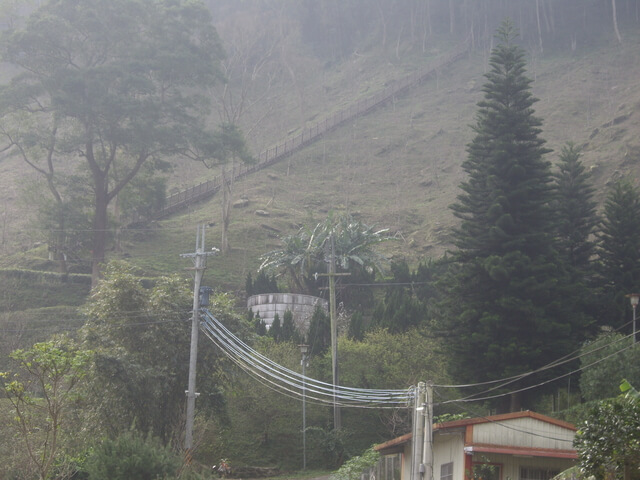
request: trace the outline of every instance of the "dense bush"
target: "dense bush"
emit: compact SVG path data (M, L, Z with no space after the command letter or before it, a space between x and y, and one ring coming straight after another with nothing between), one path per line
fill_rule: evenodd
M113 440L107 438L93 450L86 463L86 469L90 480L150 480L175 478L182 464L181 458L167 448L162 446L159 441L150 437L146 438L131 432L127 432Z

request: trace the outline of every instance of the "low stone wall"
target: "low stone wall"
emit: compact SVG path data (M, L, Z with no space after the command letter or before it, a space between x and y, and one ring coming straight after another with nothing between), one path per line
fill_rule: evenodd
M328 312L329 306L328 301L318 297L307 295L287 293L269 293L250 296L247 301L247 308L252 310L255 315L259 313L261 319L263 319L268 328L272 325L276 312L282 322L284 314L287 310L292 311L294 323L300 332L307 333L311 318L316 307L318 305Z

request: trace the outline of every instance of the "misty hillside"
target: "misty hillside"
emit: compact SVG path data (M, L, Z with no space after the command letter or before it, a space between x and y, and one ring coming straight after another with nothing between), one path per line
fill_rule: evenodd
M367 8L364 1L345 2L242 2L208 1L227 56L221 65L228 81L210 87L215 110L211 124L228 121L241 125L253 156L335 112L436 61L466 40L469 44L469 54L387 104L330 133L284 161L238 182L233 189L233 201L241 200L231 212L230 254L211 261L210 282L241 290L246 275L258 268L260 255L278 245L278 236L294 232L300 225L321 221L330 211L349 212L367 224L391 228L399 240L385 246L388 255L413 262L441 256L451 244L450 227L456 222L448 206L454 201L463 178L460 166L466 155L465 146L471 138L476 104L480 100L494 29L506 15L517 20L523 46L528 50L528 71L537 97L536 114L543 119L543 137L556 153L569 140L583 147L583 160L593 172L599 199L604 197L608 183L621 176L637 174L640 149L638 109L640 105L640 59L637 2L619 2L618 23L614 29L610 2L595 2L587 8L583 2L531 2L419 2L415 1L377 2L376 8ZM219 242L220 196L139 230L124 231L120 254L112 251L112 257L124 256L152 274L188 267L178 255L193 250L196 223L212 223L207 243L213 246ZM30 215L29 196L24 194L35 177L17 158L4 158L0 163L3 268L46 257L46 248L38 246L48 237ZM217 176L219 169L208 169L198 163L177 163L169 177L169 194ZM554 163L555 152L546 157Z

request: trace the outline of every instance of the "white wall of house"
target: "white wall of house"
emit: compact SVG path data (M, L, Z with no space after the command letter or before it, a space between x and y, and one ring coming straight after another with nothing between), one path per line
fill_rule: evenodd
M515 418L505 422L490 422L473 425L473 443L508 445L515 447L542 448L565 450L572 448L574 432L563 427L533 418ZM532 432L530 434L522 432Z
M433 476L434 480L440 480L443 473L442 470L443 465L452 464L452 474L451 478L445 478L445 480L464 480L465 459L464 448L464 439L465 433L464 429L454 431L434 432L433 461Z
M549 480L551 476L575 465L576 452L573 448L575 426L532 412L518 412L516 413L447 422L435 426L432 448L433 456L433 480L463 480L472 479L475 471L484 480ZM412 436L408 434L380 445L380 452L396 453L402 449L403 453L403 464L401 480L411 480L412 458ZM483 464L490 467L476 470L475 466Z
M521 467L526 467L530 473L535 474L539 472L546 471L558 473L574 465L575 461L567 459L542 457L522 457L510 455L487 453L474 453L472 458L473 464L482 463L489 463L500 467L498 480L526 480L521 477ZM454 480L462 480L463 476L456 476ZM440 480L439 477L434 476L434 480ZM527 479L531 480L537 479Z

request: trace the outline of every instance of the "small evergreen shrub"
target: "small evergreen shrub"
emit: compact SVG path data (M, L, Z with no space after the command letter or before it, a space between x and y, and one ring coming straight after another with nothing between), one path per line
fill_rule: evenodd
M330 480L360 480L362 473L371 468L374 467L380 458L380 454L371 447L362 454L362 455L354 457L345 462L336 472L332 473Z
M146 480L171 479L175 478L182 464L182 460L168 448L163 446L156 439L143 437L133 432L127 432L113 440L109 439L104 440L100 445L96 446L86 462L86 469L89 475L89 480Z

